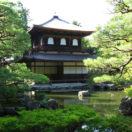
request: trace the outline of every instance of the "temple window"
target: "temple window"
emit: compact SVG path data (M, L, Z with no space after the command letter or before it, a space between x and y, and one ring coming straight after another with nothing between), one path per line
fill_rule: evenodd
M72 45L74 46L78 46L78 40L77 39L73 39Z
M35 41L33 41L32 44L32 48L35 48Z
M60 45L66 45L66 39L65 38L61 38Z
M43 38L41 36L40 40L40 44L42 47L43 43Z
M48 40L48 44L50 45L54 45L54 39L51 37L49 37Z

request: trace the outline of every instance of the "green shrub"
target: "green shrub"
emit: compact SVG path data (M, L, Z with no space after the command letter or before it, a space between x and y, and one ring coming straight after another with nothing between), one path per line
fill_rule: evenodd
M18 122L18 118L16 117L3 117L1 118L0 119L0 132L17 132L17 128L16 125Z
M40 100L41 100L47 97L45 93L41 92L36 92L35 95L35 99Z
M116 130L116 132L132 132L132 118L130 117L126 117L122 115L116 115L114 116L113 116L108 119L107 120L109 124L109 128L110 127L114 130Z
M124 118L124 116L115 116L108 118L102 117L91 109L88 108L84 106L78 105L74 105L72 106L70 105L63 109L52 110L40 109L39 109L32 111L23 111L19 112L20 116L16 117L1 117L0 120L0 132L73 132L78 129L78 132L84 131L91 132L96 129L100 132L104 132L107 130L113 130L116 132L130 132L131 128L132 120L131 118ZM84 128L81 127L85 125L86 127Z
M125 88L124 91L126 95L132 98L132 86L131 84L130 88Z

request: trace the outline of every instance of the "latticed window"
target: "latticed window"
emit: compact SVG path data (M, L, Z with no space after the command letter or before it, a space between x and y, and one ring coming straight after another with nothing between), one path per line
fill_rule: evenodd
M33 41L32 44L32 48L35 48L35 41Z
M40 44L42 47L43 43L43 38L41 36L40 40Z
M73 39L72 45L74 46L78 46L78 40L77 39Z
M49 37L48 40L48 44L50 45L54 45L54 39L51 37Z
M66 39L65 38L61 38L60 45L66 45Z

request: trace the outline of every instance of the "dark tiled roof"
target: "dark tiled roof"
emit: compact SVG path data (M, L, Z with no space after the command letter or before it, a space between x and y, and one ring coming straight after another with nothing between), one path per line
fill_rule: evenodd
M81 55L77 54L53 54L39 53L35 53L37 54L27 55L23 57L26 59L34 59L38 60L53 61L81 61L87 58L91 58L95 59L97 57L90 55L85 55L79 54Z

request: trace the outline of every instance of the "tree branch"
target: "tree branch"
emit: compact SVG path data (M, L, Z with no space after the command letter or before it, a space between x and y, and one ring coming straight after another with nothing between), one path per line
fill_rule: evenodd
M118 48L114 46L111 47L114 48L119 51L124 52L132 52L132 49L127 50L123 50Z
M132 61L132 56L127 62L120 66L121 70L121 74L120 77L121 77L126 66Z

